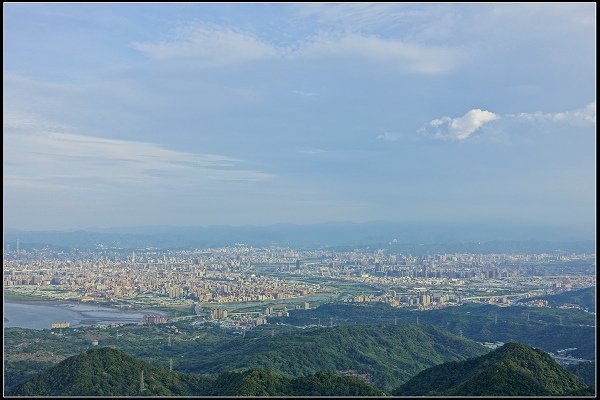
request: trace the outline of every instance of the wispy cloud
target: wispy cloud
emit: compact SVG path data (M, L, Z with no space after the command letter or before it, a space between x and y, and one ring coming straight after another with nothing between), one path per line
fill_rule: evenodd
M314 155L326 153L329 151L323 149L317 148L313 148L311 149L303 150L299 150L299 153L305 154Z
M6 176L5 184L9 186L30 187L86 189L92 187L127 185L160 185L168 187L199 185L207 185L212 181L261 181L273 179L272 174L240 168L241 160L223 155L195 153L172 150L153 143L104 138L64 132L55 129L47 130L50 124L25 117L8 117L8 125L4 125L6 150L5 157Z
M375 35L367 35L351 33L340 35L320 35L310 41L300 48L295 55L304 58L354 58L365 62L375 62L381 65L389 65L391 70L412 72L425 75L446 73L456 67L462 56L457 49L439 46L429 46L411 43L396 39L381 38Z
M396 133L385 131L385 132L377 136L377 139L390 142L397 141L401 139L404 135L400 134L401 133Z
M432 120L418 131L425 135L433 138L447 140L465 140L486 124L498 119L499 116L489 111L478 109L472 109L461 117L453 118L447 116Z
M490 122L501 119L500 115L494 113L489 111L478 109L472 109L461 117L452 118L447 116L435 119L424 125L418 132L435 139L464 141L477 131ZM594 125L596 122L596 102L594 101L579 109L554 113L546 113L538 112L530 113L506 114L501 118L520 122L543 123L560 123L574 125ZM388 137L384 134L378 136L379 139L388 140L393 140L393 136Z
M133 42L132 47L151 58L159 60L182 59L199 61L214 66L227 65L277 57L281 54L279 49L259 39L247 32L243 32L237 29L220 27L216 28L195 25L178 30L171 40L155 43Z
M399 27L414 29L424 24L438 23L445 11L444 7L438 7L428 10L418 6L392 3L304 3L296 5L298 19L304 19L312 22L316 21L321 24L328 26L334 26L338 29L355 32L360 31L370 31L382 28Z
M344 58L362 62L369 62L387 66L392 70L424 74L439 74L447 72L454 68L462 59L459 49L441 46L430 46L407 42L399 39L378 37L377 35L342 32L338 33L318 33L308 38L286 46L279 46L260 39L251 33L226 27L211 27L196 25L178 31L172 39L153 43L147 42L132 42L132 47L155 60L181 60L192 61L199 66L212 66L237 65L262 60L285 60L292 61L312 59L327 59Z
M292 93L304 97L312 97L317 96L317 93L313 92L298 90L293 90Z
M546 113L538 112L530 113L508 114L506 115L507 117L523 121L540 122L556 122L570 124L596 124L596 101L588 103L585 107L579 109L554 113Z

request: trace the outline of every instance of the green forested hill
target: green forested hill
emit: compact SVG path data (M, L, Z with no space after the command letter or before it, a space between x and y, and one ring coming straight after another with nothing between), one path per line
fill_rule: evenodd
M596 373L595 362L584 362L576 364L564 366L568 371L581 379L585 383L590 386L594 386L596 382Z
M270 370L255 368L241 372L229 372L219 375L213 384L211 390L203 393L215 396L383 396L387 394L359 377L341 376L328 372L323 371L316 374L295 378L284 376Z
M517 343L509 343L488 354L465 361L447 363L433 367L418 374L393 392L394 395L407 396L541 396L583 394L591 395L584 383L555 362L546 352Z
M419 372L431 366L454 360L461 360L486 353L488 349L474 342L451 334L440 328L407 324L393 325L349 325L330 328L323 328L291 331L284 334L278 334L273 337L267 336L248 337L241 341L234 341L224 344L208 354L196 357L190 355L187 367L189 371L214 373L251 368L268 368L293 376L302 376L325 370L334 372L353 371L368 376L375 385L385 390L389 390L401 384Z
M165 396L177 394L193 394L195 388L202 386L204 379L200 377L191 377L180 374L174 374L162 368L151 367L148 363L136 359L118 350L110 348L97 348L69 358L14 387L8 394L23 396L123 396L148 395ZM140 386L143 370L144 391L140 394Z
M209 330L204 333L203 340L189 340L186 332L172 339L172 345L160 342L168 336L159 332L143 330L144 335L131 335L139 330L121 330L126 333L118 339L104 340L111 346L157 365L168 367L170 357L174 362L174 368L178 371L203 374L217 374L230 371L241 371L252 368L270 369L291 378L304 376L324 371L343 374L363 376L382 390L389 390L400 385L422 370L451 360L462 360L489 352L487 348L467 339L456 336L441 328L409 324L392 325L349 325L333 327L300 329L290 328L279 330L271 337L271 328L251 331L245 338L225 333L218 329ZM28 377L19 378L15 376L12 380L16 384ZM61 337L63 345L75 339ZM191 330L191 334L199 335L203 333ZM44 338L43 333L37 333L35 337Z
M422 329L430 325L439 327L444 332L479 341L517 342L552 352L568 348L577 348L568 354L588 360L595 360L595 316L582 310L520 307L499 307L491 305L466 304L462 306L421 312L394 308L382 303L364 304L328 304L306 311L291 310L289 319L272 319L271 324L247 331L244 338L234 331L202 326L194 326L184 321L172 324L143 326L127 326L103 329L91 327L83 329L68 329L57 335L50 332L8 327L4 332L5 349L4 384L7 389L63 359L79 353L90 347L90 339L98 339L102 345L117 348L154 365L169 366L169 360L173 359L175 371L196 373L218 373L255 367L262 368L270 367L290 376L300 376L328 369L333 372L352 371L368 377L373 383L386 390L399 386L415 374L433 365L483 354L463 350L453 352L442 347L434 351L403 348L404 344L427 343L424 337L407 333L407 338L394 330L405 330L403 323L419 321ZM277 321L299 326L320 323L329 324L331 316L336 327L302 329L289 325L276 325ZM444 359L441 354L456 355ZM398 327L393 325L397 317ZM411 351L418 356L413 359ZM471 343L482 351L486 350Z
M252 369L241 372L228 372L215 377L179 373L153 367L118 350L109 348L99 348L74 356L14 387L8 394L15 396L248 396L380 396L386 394L362 379L321 372L314 375L292 379L268 370ZM141 383L143 378L143 390Z
M479 342L517 342L552 352L567 348L577 348L570 355L588 360L594 360L596 351L595 342L595 316L582 310L528 307L500 307L493 305L468 303L458 307L449 307L437 310L417 311L404 308L394 308L384 303L337 303L321 305L317 308L306 311L302 310L291 310L289 318L272 318L271 322L280 322L299 326L313 324L319 321L328 322L332 317L335 324L393 324L396 317L398 322L415 323L418 317L421 325L431 325L446 329L451 332Z
M72 357L12 388L7 394L14 396L258 396L385 396L385 392L360 378L340 375L325 371L294 378L271 369L253 368L238 372L231 371L212 376L175 372L155 367L113 348L96 348ZM570 395L591 396L594 392L580 380L561 367L545 352L516 343L509 343L490 353L464 361L444 363L421 372L393 392L396 396L563 396ZM143 390L140 388L143 370Z
M251 368L269 368L291 377L303 376L323 371L363 376L382 389L390 390L428 367L452 360L461 360L488 352L484 347L439 328L411 324L387 325L351 325L303 329L287 326L273 326L261 327L248 332L244 338L221 329L199 329L179 323L177 334L172 327L159 325L122 327L104 330L91 328L84 330L73 329L65 330L62 335L53 335L47 332L15 328L5 330L6 353L5 358L5 390L23 381L35 373L48 368L49 362L20 361L26 356L36 360L43 355L59 361L89 349L89 338L97 338L102 345L116 348L150 363L167 368L172 358L174 370L182 372L216 374L229 371L239 371Z

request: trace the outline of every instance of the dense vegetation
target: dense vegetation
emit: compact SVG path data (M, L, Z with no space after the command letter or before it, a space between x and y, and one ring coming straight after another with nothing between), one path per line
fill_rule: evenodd
M494 305L474 304L465 304L459 307L449 307L437 310L417 311L404 308L393 308L383 303L366 303L364 304L325 304L313 310L305 311L291 310L289 319L273 318L271 322L283 322L300 326L320 323L327 324L332 317L335 324L393 324L395 319L399 322L415 323L418 317L420 324L437 326L446 329L455 334L480 342L518 342L551 352L567 348L576 348L569 355L595 361L595 315L575 309L537 308L516 306L508 307L499 307Z
M34 355L45 347L69 357L90 347L84 337L98 339L102 345L117 348L153 364L168 367L171 358L176 371L214 374L229 371L239 371L251 368L268 368L291 377L305 376L325 370L340 373L353 373L363 375L380 388L388 390L398 386L423 369L448 361L465 359L469 357L483 354L489 350L469 340L458 337L440 328L407 324L393 325L348 325L336 327L299 329L287 326L263 327L251 331L243 338L218 328L202 330L180 325L177 333L168 325L158 326L121 328L118 339L114 330L89 330L84 333L70 329L64 331L61 337L44 332L19 329L6 330L5 340L8 350L5 375L11 375L11 382L19 382L27 377L18 375L22 371L15 367L14 359L26 354ZM171 344L166 340L172 336Z
M487 352L486 348L466 339L457 337L442 329L431 327L402 324L397 326L392 325L374 326L346 326L290 331L284 334L250 337L240 341L233 341L217 347L214 351L204 355L190 358L186 364L189 371L212 373L256 367L273 369L292 376L302 376L323 370L336 371L355 371L360 374L366 374L375 385L384 389L390 389L404 382L418 372L431 366L452 360L460 360Z
M140 383L143 370L144 388L143 395L155 395L166 396L176 394L192 394L194 386L201 386L202 378L188 379L182 378L182 375L174 374L162 368L151 367L148 363L138 360L118 350L109 348L98 348L69 358L13 388L8 394L23 396L130 396L140 394Z
M581 363L568 365L564 367L571 373L577 376L586 384L590 386L595 386L596 380L595 362L583 362Z
M349 376L340 376L333 373L324 371L308 376L293 378L278 374L268 369L253 368L242 372L229 372L219 375L208 392L204 390L203 394L218 396L382 396L387 394L362 379Z
M134 358L119 350L106 347L92 349L78 355L71 357L17 385L6 393L12 396L228 396L383 396L388 394L362 379L354 376L345 376L325 371L294 378L269 369L253 368L238 372L234 371L225 372L218 375L202 375L169 371ZM393 391L393 395L406 396L594 396L594 390L560 366L546 352L516 343L509 343L490 353L463 361L448 362L422 371L403 385Z
M9 388L28 379L37 373L41 372L53 366L56 363L49 361L42 361L24 360L14 361L7 363L5 359L4 383L4 387Z
M315 309L304 311L291 310L289 318L271 318L272 324L247 331L244 339L233 331L216 328L192 326L184 321L172 324L148 326L127 326L103 329L91 327L83 329L65 329L60 336L49 332L18 328L8 328L4 330L5 351L4 374L5 389L54 364L89 348L91 339L98 339L101 345L117 348L151 363L168 368L171 357L176 371L200 373L215 373L253 367L271 367L291 376L307 375L328 368L332 371L356 370L359 374L369 374L373 382L386 389L398 386L422 369L453 359L434 357L427 362L401 363L410 355L399 350L389 351L398 341L386 336L393 335L392 331L376 327L385 323L393 329L396 317L399 324L419 322L421 327L432 325L480 342L488 341L517 342L552 352L568 348L577 348L568 354L590 360L595 360L595 315L575 309L531 308L471 304L439 310L421 311L394 308L382 303L363 304L325 304ZM292 325L276 325L280 322L298 326L330 324L332 316L335 328L312 328L300 329ZM311 342L306 351L302 344L306 342ZM464 358L480 354L464 353ZM330 350L317 344L328 343ZM407 342L419 341L416 336ZM312 362L307 355L318 360Z
M109 348L97 348L67 359L57 365L14 387L8 394L18 396L218 396L284 396L288 395L303 396L380 396L386 394L360 378L340 376L327 372L322 372L309 376L293 379L264 369L252 369L242 372L229 372L213 377L167 371L166 369L153 367L118 350ZM143 378L143 390L141 384Z
M420 373L393 392L394 395L409 396L539 396L584 394L593 395L584 383L555 362L546 352L517 343L509 343L488 354L465 361L447 363L433 367Z

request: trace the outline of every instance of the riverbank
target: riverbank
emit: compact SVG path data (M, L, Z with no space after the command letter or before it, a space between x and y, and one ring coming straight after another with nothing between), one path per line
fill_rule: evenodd
M134 324L143 322L146 315L153 314L165 315L164 311L150 310L126 310L116 307L107 307L89 303L68 301L62 302L53 300L43 301L5 301L3 302L4 314L4 328L19 327L33 329L50 329L52 324L58 322L69 322L71 327L92 326L100 324Z

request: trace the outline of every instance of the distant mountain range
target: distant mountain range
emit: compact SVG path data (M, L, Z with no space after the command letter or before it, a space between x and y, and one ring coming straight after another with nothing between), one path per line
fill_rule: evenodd
M264 226L152 227L136 227L66 231L28 231L5 229L5 243L14 247L18 238L21 248L44 245L72 248L90 249L103 247L133 249L150 247L157 248L192 248L225 246L240 243L255 246L279 245L300 248L333 247L351 248L370 246L387 246L394 250L414 253L464 251L484 253L489 252L538 252L559 250L581 252L595 252L595 241L588 236L555 228L513 226L498 224L430 224L379 222L352 223L347 222L304 225L280 224Z
M113 348L96 348L67 359L11 389L7 394L11 396L256 396L381 396L388 394L358 377L342 376L329 372L321 372L297 378L293 378L268 369L253 368L240 372L226 372L216 376L211 376L174 372L152 366ZM510 343L486 355L459 362L450 362L427 369L393 391L393 395L426 396L565 396L571 395L593 396L595 391L554 362L550 356L543 352L517 343Z
M418 374L392 393L398 396L575 396L594 396L594 391L590 389L578 378L556 363L551 356L544 352L518 343L508 343L488 354L464 361L447 363L430 368Z

